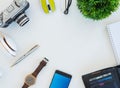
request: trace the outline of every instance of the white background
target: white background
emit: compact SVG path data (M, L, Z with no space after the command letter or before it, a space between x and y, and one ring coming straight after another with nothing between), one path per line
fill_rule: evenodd
M30 8L26 11L26 13L30 19L30 21L23 27L19 27L15 22L11 24L8 28L0 28L1 31L7 34L12 37L16 44L18 49L16 57L13 57L8 54L1 46L0 53L0 67L4 74L3 75L1 79L0 77L0 88L21 88L24 83L24 80L27 74L29 74L35 70L39 63L42 59L42 57L46 57L50 60L46 67L39 74L35 85L34 85L29 88L49 88L49 86L55 70L58 69L68 73L72 75L72 79L69 88L84 88L84 86L81 77L83 75L97 70L116 65L115 59L114 56L106 28L106 25L120 20L120 10L118 10L109 17L108 18L101 21L94 21L90 19L87 19L81 14L76 5L76 0L73 0L72 6L70 7L70 11L68 15L64 15L61 10L60 0L55 0L56 4L56 12L52 13L46 15L43 11L40 4L39 0L29 0L30 4ZM40 44L40 48L29 56L24 60L20 63L12 68L10 67L16 60L33 46L36 44ZM9 5L12 0L0 0L0 11L4 10Z

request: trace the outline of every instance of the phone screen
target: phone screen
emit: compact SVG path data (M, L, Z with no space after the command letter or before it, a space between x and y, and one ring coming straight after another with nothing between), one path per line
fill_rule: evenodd
M49 88L68 88L69 84L71 80L71 75L65 73L60 71L56 71L52 80L51 84Z

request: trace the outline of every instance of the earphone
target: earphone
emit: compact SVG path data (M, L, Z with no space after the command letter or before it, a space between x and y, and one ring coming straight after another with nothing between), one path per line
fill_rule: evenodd
M69 10L72 3L72 0L60 0L61 8L62 14L63 12L66 16L69 12Z
M16 50L17 51L16 45L11 38L4 34L0 32L0 42L2 46L3 46L5 50L13 56L17 55L16 54Z
M54 0L47 0L49 1L45 0L40 0L41 4L42 7L44 12L47 14L48 14L51 9L52 12L56 11L54 10L56 9Z
M65 0L65 7L64 14L68 14L70 6L71 6L72 2L72 0L68 0L68 3L67 0Z

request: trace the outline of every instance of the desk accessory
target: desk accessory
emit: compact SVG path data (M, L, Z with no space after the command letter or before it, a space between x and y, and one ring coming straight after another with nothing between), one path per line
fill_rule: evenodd
M117 64L118 65L120 65L120 22L115 22L117 23L114 23L107 25L107 29L109 36L110 40L114 53Z
M65 7L64 14L68 15L67 14L69 13L69 9L72 3L72 0L65 0Z
M4 34L0 32L0 42L2 46L3 46L5 50L13 56L17 55L16 54L16 50L17 51L16 45L13 41L9 36Z
M9 5L11 6L7 7L8 8L4 10L0 15L0 27L5 28L3 27L8 27L10 23L11 24L14 20L15 21L21 26L25 25L29 20L29 19L25 14L25 9L26 11L29 7L29 5L28 1L24 0L15 0Z
M60 70L56 70L53 77L52 81L49 88L68 88L70 82L72 77L73 76L69 74L61 71Z
M85 88L120 88L120 65L118 66L112 67L104 69L90 73L82 76L83 81L85 85Z
M50 11L54 12L55 10L56 9L54 0L40 0L43 10L47 15L49 12Z
M11 67L12 67L18 64L19 63L32 53L37 49L39 48L39 45L36 45L34 46L27 52L18 59Z
M88 18L95 20L100 20L110 16L112 13L118 9L120 2L119 0L86 0L88 1L84 0L77 0L77 4L78 8L83 15Z
M39 73L43 68L44 67L45 67L48 61L47 57L46 59L45 57L40 63L36 70L31 74L27 76L26 75L24 86L23 84L22 88L27 88L35 84L35 83L37 76Z

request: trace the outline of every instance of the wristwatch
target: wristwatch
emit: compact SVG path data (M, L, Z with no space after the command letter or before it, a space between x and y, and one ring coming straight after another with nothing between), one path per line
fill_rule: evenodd
M33 73L28 75L29 76L26 76L24 84L22 88L27 88L35 84L36 80L36 78L37 76L44 66L46 66L46 65L48 61L47 57L46 59L45 57L40 63L39 65Z

